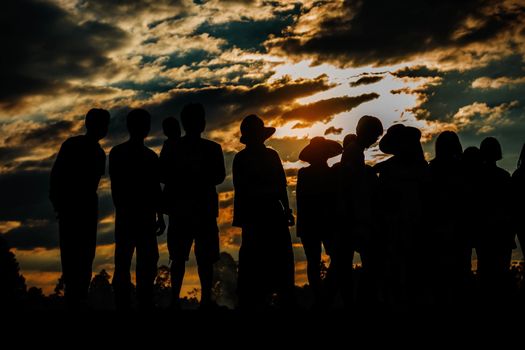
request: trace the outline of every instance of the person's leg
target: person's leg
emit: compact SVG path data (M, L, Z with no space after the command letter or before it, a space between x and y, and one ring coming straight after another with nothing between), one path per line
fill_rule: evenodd
M314 307L320 306L322 300L321 289L321 270L320 266L321 262L321 241L315 237L302 237L301 240L307 261L307 272L308 282L312 291L314 299Z
M195 253L198 266L198 272L201 285L201 306L208 306L213 305L212 297L213 277L213 264L220 259L220 249L219 244L218 229L215 217L212 217L205 221L204 225L199 228L199 226L203 224L196 223L194 226L197 231L195 237Z
M243 227L242 232L242 241L239 252L238 279L238 287L237 287L239 302L239 308L242 310L259 310L264 308L265 302L265 298L268 288L268 281L261 274L260 262L261 256L261 248L257 241L256 236L258 233L256 229Z
M137 234L139 238L137 244L137 263L136 267L137 285L137 299L139 308L144 310L151 309L154 305L153 299L154 297L154 284L157 273L157 267L159 256L157 239L154 233L154 225L146 223L143 232Z
M180 308L180 294L185 273L185 264L189 257L193 240L191 236L188 236L186 218L176 218L170 215L170 221L168 231L168 247L170 255L171 264L170 269L171 277L172 299L172 307L175 309Z
M337 284L340 289L341 295L345 308L350 308L354 305L353 288L353 264L354 250L350 242L342 239L339 239L337 243L337 247L335 251L334 257L337 280Z
M60 213L59 220L59 240L61 260L62 270L62 278L64 282L64 294L66 302L66 306L69 308L75 308L79 303L79 295L77 291L75 280L75 244L74 219L69 215L65 213Z
M278 239L275 243L276 245L274 249L276 257L275 261L276 265L274 270L276 274L278 274L276 286L277 294L279 298L280 307L284 309L289 309L295 307L295 266L294 257L290 234L288 227L284 226L279 229L283 230L279 232ZM272 244L272 241L267 243ZM269 248L268 251L272 251Z
M79 247L78 251L79 255L79 278L78 283L80 296L83 301L87 302L92 275L92 267L96 252L96 240L98 219L96 209L91 208L91 211L86 210L86 215L77 223L81 228L78 233L79 235Z
M129 310L131 307L131 298L132 288L130 268L131 268L131 263L136 243L135 239L127 228L129 227L126 222L130 218L123 217L117 213L115 225L115 269L112 283L115 296L115 305L118 310Z

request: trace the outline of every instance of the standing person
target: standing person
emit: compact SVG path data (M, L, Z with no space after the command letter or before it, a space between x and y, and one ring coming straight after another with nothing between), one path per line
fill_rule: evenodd
M133 255L136 249L137 255L136 272L137 298L139 309L149 309L153 307L153 286L157 271L157 264L159 256L156 236L162 234L165 228L161 207L160 167L158 158L155 152L144 145L144 139L149 135L151 120L150 114L142 109L133 109L127 116L127 126L129 133L129 140L116 146L111 150L109 158L109 169L113 201L116 209L115 232L115 269L113 281L116 307L121 310L126 310L131 308L132 287L130 269Z
M247 146L234 157L233 168L233 180L235 193L233 226L242 227L242 242L239 254L238 290L240 307L247 309L261 309L267 307L267 299L275 292L278 297L278 303L284 307L293 306L294 282L294 260L290 234L288 226L294 226L294 218L288 202L286 176L278 153L264 145L264 141L275 132L275 128L265 127L263 121L255 115L249 115L242 120L240 142Z
M167 138L164 142L159 158L160 162L160 168L161 182L165 185L162 198L163 213L169 215L173 212L173 203L169 200L172 196L170 188L167 184L174 175L174 156L177 145L181 137L181 129L178 120L173 117L164 118L162 125L164 134Z
M525 258L525 228L523 225L522 215L525 211L525 144L524 144L521 151L517 165L517 167L512 176L513 188L512 186L513 194L513 209L514 216L513 221L522 251L522 254Z
M408 306L429 301L430 283L425 275L425 266L420 262L424 260L424 252L428 244L428 235L422 221L422 198L424 194L423 187L427 169L427 165L420 141L421 133L417 128L405 126L401 124L395 124L389 128L379 144L380 150L384 153L394 156L378 164L374 168L379 173L381 229L385 237L387 249L387 260L386 283L389 290L387 296L391 305L396 308L404 308Z
M463 217L462 213L466 198L466 188L467 182L464 163L462 158L463 152L461 143L457 134L451 131L443 131L437 138L435 144L435 158L429 162L426 194L427 200L426 205L430 230L433 239L428 249L431 253L431 261L435 261L435 270L431 272L436 275L436 297L438 302L445 304L463 305L466 298L466 289L470 275L471 247L467 232L462 225Z
M339 282L342 289L343 299L347 307L353 303L353 293L354 289L352 275L354 249L360 253L362 264L362 278L360 279L359 298L364 301L376 303L380 298L380 275L382 268L379 258L383 255L380 251L382 243L378 236L374 215L377 204L378 181L375 173L371 167L365 164L365 158L364 151L373 145L383 133L383 127L381 121L376 117L367 115L360 118L357 125L355 137L345 138L345 145L339 170L340 198L339 202L342 207L340 228L337 241L337 249L336 253Z
M215 187L225 180L225 170L224 159L221 146L214 142L201 137L206 125L204 108L201 104L193 103L184 106L181 112L181 121L185 134L176 144L173 151L173 158L167 160L174 171L166 180L166 196L171 208L169 212L168 247L172 262L171 269L173 301L172 306L176 309L180 308L179 297L185 271L185 264L188 258L194 241L195 251L201 288L201 308L206 309L216 306L212 300L213 264L220 259L219 230L217 225L218 209L218 195Z
M308 281L314 295L314 307L318 308L324 304L321 281L321 259L322 245L331 259L329 274L333 274L333 257L335 233L335 225L334 218L337 190L335 172L327 165L327 160L342 153L342 147L338 142L315 136L299 155L299 159L310 164L310 166L298 170L296 194L297 200L297 236L301 238L307 261L307 271Z
M511 176L507 171L497 166L497 161L502 159L501 147L497 139L488 136L480 143L480 151L483 163L482 172L482 186L480 190L483 195L481 209L479 215L481 222L481 229L479 233L479 244L477 248L478 258L478 269L483 295L490 304L504 303L508 298L511 286L510 266L512 251L515 247L515 236L510 224L511 220Z
M59 232L62 269L65 286L65 296L68 306L74 308L87 305L88 291L92 273L92 264L95 256L98 215L98 200L97 191L100 180L105 172L106 155L98 142L107 135L110 116L108 111L101 109L91 109L87 114L85 120L86 134L69 138L62 145L52 169L50 179L50 198L59 221Z

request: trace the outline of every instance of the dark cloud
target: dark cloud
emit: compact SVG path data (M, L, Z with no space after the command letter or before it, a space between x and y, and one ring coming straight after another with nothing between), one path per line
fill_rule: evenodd
M264 45L265 40L272 36L279 36L284 29L294 23L295 17L300 12L300 7L297 3L293 9L285 11L278 11L274 12L274 17L268 19L258 20L252 20L232 21L223 23L215 24L208 21L203 23L195 30L195 34L201 34L206 33L213 37L224 39L227 43L223 48L229 48L236 47L244 50L257 51L266 51Z
M362 85L366 85L375 83L381 81L384 77L385 76L376 75L373 75L369 76L364 76L353 82L350 82L350 86L352 87L356 87Z
M418 96L419 103L409 110L419 119L459 126L459 133L465 146L475 145L479 146L480 141L486 136L494 136L500 139L505 154L501 164L511 171L515 166L517 156L525 139L525 84L505 85L490 89L481 89L473 86L473 82L480 77L485 77L496 79L502 76L516 79L525 76L525 66L520 56L513 56L502 60L493 62L484 67L466 71L454 70L440 72L420 66L412 68L406 68L393 74L399 77L418 78L432 78L431 82L420 86L414 89L408 88L392 91L394 93L401 93L414 94ZM464 123L453 117L458 114L468 117L468 123Z
M316 63L331 62L341 66L355 66L373 64L379 65L394 64L421 54L448 48L460 48L473 43L488 43L505 33L509 33L522 24L524 9L523 5L507 6L500 1L480 0L432 0L428 1L410 0L405 1L373 0L362 1L356 0L347 0L343 2L315 2L310 9L304 11L306 27L312 24L308 22L313 14L319 20L309 32L298 34L292 30L287 36L268 42L267 46L275 52L298 58L313 57Z
M159 103L147 104L143 107L148 109L156 119L172 115L178 116L183 106L190 102L197 101L202 103L205 107L207 115L208 129L213 129L226 126L235 121L239 121L245 116L252 113L256 113L263 117L270 118L280 117L287 105L292 104L297 99L315 94L333 87L328 81L327 77L323 75L313 79L301 79L293 80L286 78L266 84L259 84L252 87L238 86L229 86L209 87L198 89L176 89L169 92L167 98Z
M299 120L307 124L311 124L318 121L327 122L331 120L335 115L352 109L365 102L373 100L380 96L376 93L369 93L356 96L345 96L332 98L318 101L305 105L299 106L285 112L281 115L280 119L284 121L295 120Z
M9 245L20 250L31 250L37 248L44 248L48 249L57 248L59 244L58 235L58 226L57 221L41 220L37 221L33 220L26 220L21 226L10 231L3 235L9 243Z
M402 78L406 77L411 78L424 77L422 78L433 77L437 77L442 75L439 70L435 68L429 68L425 66L419 65L417 66L408 66L404 68L397 70L391 74L397 77Z
M79 11L90 13L99 18L101 17L109 20L130 19L136 18L144 14L151 13L158 14L160 18L153 23L153 26L161 23L166 20L179 18L180 14L184 12L192 2L188 0L135 0L131 1L113 0L79 0L76 6Z
M2 41L2 54L0 58L0 73L2 80L0 91L0 106L6 107L15 106L24 96L36 94L51 94L66 86L68 79L89 77L116 69L107 53L121 46L127 41L128 35L123 31L112 25L93 21L89 21L79 24L74 21L71 15L56 5L47 2L34 0L9 1L7 5L3 5L0 14L0 31L5 34Z
M71 121L66 120L62 121L50 121L41 123L35 127L21 124L18 129L11 131L4 140L4 146L0 147L0 166L5 168L21 170L26 169L42 168L51 163L49 158L26 160L20 161L19 159L30 156L33 152L38 151L49 150L53 153L54 148L57 152L62 141L76 133L80 128L82 121Z
M29 219L40 220L49 220L54 217L53 209L48 198L49 171L20 171L15 173L7 173L0 175L0 211L0 221L24 221Z
M328 135L332 134L335 135L339 135L343 132L343 128L335 128L333 125L325 130L324 135Z

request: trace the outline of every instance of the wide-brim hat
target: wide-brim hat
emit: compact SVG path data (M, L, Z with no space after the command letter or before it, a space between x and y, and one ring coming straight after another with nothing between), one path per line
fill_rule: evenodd
M402 124L395 124L388 129L387 132L379 142L379 148L383 153L390 154L397 154L399 151L419 142L421 138L421 131L414 127L406 126Z
M262 119L255 115L249 115L242 120L240 128L241 132L240 143L246 144L252 142L263 142L274 134L276 130L274 127L265 127Z
M300 152L299 156L299 160L310 163L321 160L325 161L330 158L334 157L342 153L343 149L341 145L336 141L326 139L323 137L314 137L306 147Z

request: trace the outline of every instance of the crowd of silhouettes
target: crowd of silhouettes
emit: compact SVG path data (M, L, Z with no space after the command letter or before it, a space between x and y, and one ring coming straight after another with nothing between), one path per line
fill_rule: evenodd
M472 298L472 250L476 251L481 298L488 303L504 303L511 288L511 257L516 235L525 249L525 228L521 220L525 195L525 144L520 155L517 169L512 176L496 164L502 157L501 145L494 137L485 138L478 147L463 149L457 134L451 131L443 131L435 140L435 158L426 162L421 143L421 132L416 128L397 123L384 132L380 119L364 115L357 124L356 133L345 136L343 143L315 136L300 153L299 159L310 165L299 170L297 178L297 235L301 240L307 260L307 274L315 308L329 308L339 294L344 307L372 305L403 309L424 305L460 305ZM180 115L184 136L177 118L166 118L162 125L166 138L159 157L143 143L151 128L151 115L143 109L132 109L127 116L129 140L112 148L109 157L109 172L113 202L116 210L115 227L115 274L112 282L117 310L132 309L131 260L136 251L136 280L137 304L140 309L153 309L153 289L159 255L157 239L165 230L163 215L169 216L167 239L171 263L172 307L180 310L180 295L186 264L193 244L202 288L201 309L212 309L213 265L220 257L218 219L219 203L216 187L227 177L221 145L201 137L206 127L205 110L200 103L185 105ZM240 142L246 146L235 155L232 168L234 195L233 226L243 229L239 255L237 291L240 309L263 310L269 307L287 309L294 308L294 257L289 227L296 223L288 198L286 175L278 153L264 144L276 131L255 115L248 115L240 124ZM96 245L98 184L105 171L105 154L98 142L107 135L110 114L103 109L91 109L86 116L86 135L71 137L62 144L51 173L50 197L58 217L62 267L66 301L70 308L82 308L86 303ZM365 162L365 151L379 141L379 150L391 157L372 166ZM362 264L359 287L354 286L354 253L359 252ZM331 262L325 274L321 272L323 247ZM329 167L328 160L340 155L341 161Z

